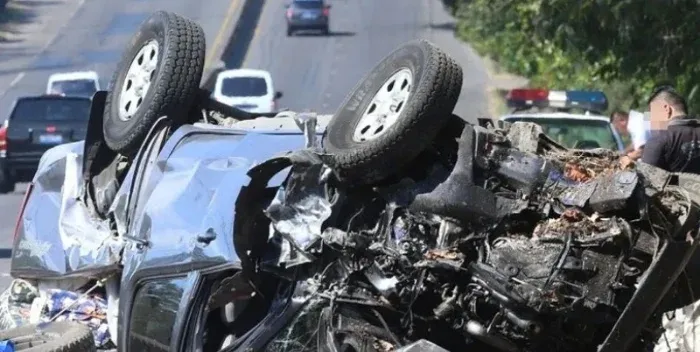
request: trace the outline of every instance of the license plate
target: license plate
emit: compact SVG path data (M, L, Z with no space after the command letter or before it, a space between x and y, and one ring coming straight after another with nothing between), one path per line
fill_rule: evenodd
M313 13L304 13L302 16L302 18L307 19L316 19L317 17L317 15Z
M39 135L39 142L42 144L59 144L63 142L63 138L61 135L49 134Z

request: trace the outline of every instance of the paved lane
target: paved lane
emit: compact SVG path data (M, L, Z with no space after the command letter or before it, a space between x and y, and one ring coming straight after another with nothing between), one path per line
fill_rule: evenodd
M6 107L19 96L43 93L48 76L52 73L60 71L85 70L96 70L101 77L102 85L106 86L130 37L141 22L153 12L159 10L168 10L184 15L200 23L206 32L208 51L213 45L225 17L239 8L243 0L212 0L202 1L178 0L66 0L66 7L55 7L56 17L62 15L70 18L64 23L48 23L46 29L53 34L43 33L40 37L35 33L25 39L25 43L17 43L14 52L24 50L24 62L13 60L0 47L0 114L0 119L6 119ZM12 234L19 205L23 197L24 185L20 185L15 193L0 196L0 291L8 285L9 262L8 257L12 242ZM225 45L224 37L219 39L217 45ZM19 0L28 3L36 2L41 0Z
M431 40L450 54L463 66L465 79L460 103L455 111L470 121L486 112L485 86L488 76L480 59L466 46L453 37L454 21L443 8L440 0L331 0L331 36L323 36L298 34L292 37L286 37L285 9L283 1L266 0L254 37L242 66L250 68L262 68L270 71L277 86L284 94L279 106L297 110L310 108L323 113L333 112L358 81L382 58L404 42L418 38Z

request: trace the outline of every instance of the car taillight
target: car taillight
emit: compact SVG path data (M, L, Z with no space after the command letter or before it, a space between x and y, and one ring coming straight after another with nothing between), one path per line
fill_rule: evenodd
M289 8L290 9L287 9L286 13L286 17L288 18L292 18L294 12L293 9Z
M19 230L24 213L27 202L30 195L33 189L33 183L29 183L22 202L19 209L19 213L17 217L16 223L14 231L14 240L16 240L19 234Z
M0 153L2 153L6 152L7 148L7 127L5 126L1 127L0 128Z
M273 100L270 107L272 112L276 112L276 110L277 106L276 101Z
M327 8L323 8L323 16L328 17L330 13L330 9L326 7Z

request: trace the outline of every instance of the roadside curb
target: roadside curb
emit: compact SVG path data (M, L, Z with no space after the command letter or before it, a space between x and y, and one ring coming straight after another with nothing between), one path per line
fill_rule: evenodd
M530 81L526 78L508 73L501 70L496 62L487 57L482 57L485 66L489 77L489 82L486 88L488 110L490 117L495 121L498 117L506 112L505 96L508 91L513 89L526 87Z

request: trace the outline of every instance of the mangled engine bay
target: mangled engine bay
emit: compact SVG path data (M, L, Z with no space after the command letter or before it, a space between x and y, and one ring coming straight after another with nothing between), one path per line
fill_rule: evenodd
M548 139L536 124L516 123L501 130L465 125L461 135L438 139L434 148L423 153L397 177L369 186L351 187L336 178L321 161L296 163L285 186L265 212L272 221L273 235L269 242L278 246L277 267L296 268L304 283L304 295L323 308L319 316L317 344L338 345L340 340L358 350L393 350L424 338L452 352L475 345L494 351L548 351L639 350L656 339L658 305L668 292L695 246L686 236L695 234L696 207L687 191L673 184L671 175L647 165L634 163L609 150L567 150Z

